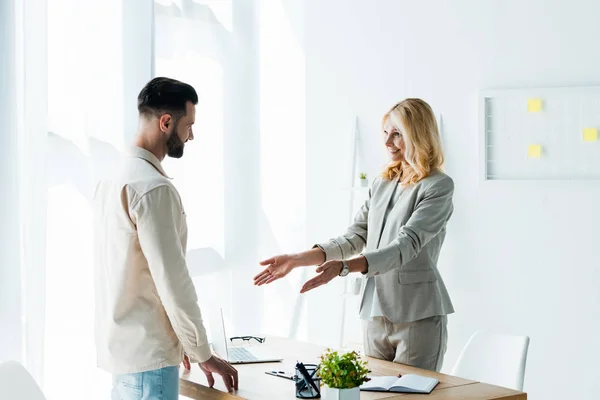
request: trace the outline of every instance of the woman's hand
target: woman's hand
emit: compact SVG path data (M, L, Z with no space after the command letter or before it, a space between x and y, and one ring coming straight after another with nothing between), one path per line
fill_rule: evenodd
M327 283L340 274L343 266L342 261L329 261L318 267L315 271L320 274L306 282L301 289L300 293L304 293Z
M259 286L270 283L285 276L296 267L299 266L295 256L284 254L260 262L260 266L267 266L264 270L254 277L254 284Z

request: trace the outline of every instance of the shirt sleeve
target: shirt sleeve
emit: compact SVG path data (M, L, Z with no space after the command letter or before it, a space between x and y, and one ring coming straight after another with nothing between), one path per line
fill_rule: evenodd
M357 213L352 224L343 235L331 239L327 242L314 245L313 248L318 247L325 253L325 261L338 260L346 260L361 253L365 247L367 242L368 220L372 189L370 189L368 198Z
M200 363L208 360L212 355L204 327L195 289L187 268L185 256L185 245L180 234L184 223L183 210L179 196L175 190L167 185L163 185L153 189L141 197L132 210L137 228L140 245L147 262L159 296L174 330L191 362L196 362Z
M447 177L431 184L425 191L423 197L417 204L407 223L400 228L397 237L388 245L375 250L362 253L368 263L367 277L383 274L395 268L401 269L404 265L417 256L423 247L439 234L446 225L453 211L453 204L452 200L454 189L452 178Z

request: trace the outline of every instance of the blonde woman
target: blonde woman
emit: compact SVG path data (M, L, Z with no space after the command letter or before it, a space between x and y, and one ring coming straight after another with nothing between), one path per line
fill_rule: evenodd
M418 99L406 99L393 106L384 116L382 122L383 138L391 161L381 175L373 181L368 199L356 216L353 224L343 235L298 254L280 255L261 262L266 268L253 279L256 285L267 284L285 276L296 267L318 265L318 275L304 284L301 294L327 283L336 277L343 277L351 273L362 273L366 279L363 285L360 316L364 323L364 343L366 355L435 371L441 370L447 341L447 315L454 311L447 291L437 267L437 261L446 233L446 225L453 211L452 199L454 186L452 179L441 171L444 159L436 121L431 108L425 101Z

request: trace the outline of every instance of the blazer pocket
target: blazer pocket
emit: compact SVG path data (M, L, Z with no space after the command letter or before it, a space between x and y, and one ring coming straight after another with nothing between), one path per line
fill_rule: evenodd
M414 284L419 283L432 282L437 280L437 276L433 270L425 270L423 271L400 271L398 275L398 279L400 284Z

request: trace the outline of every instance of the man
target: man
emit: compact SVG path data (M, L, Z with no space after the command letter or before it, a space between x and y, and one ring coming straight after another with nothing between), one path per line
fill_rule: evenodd
M95 216L96 345L99 366L113 374L112 400L146 399L151 400L178 400L179 375L178 366L183 361L187 370L191 362L198 362L211 387L215 384L212 372L221 375L229 391L238 388L237 371L225 361L211 354L194 287L186 265L187 226L181 200L178 193L161 166L161 162L167 155L176 158L182 157L186 141L194 139L192 128L195 120L195 106L199 100L195 91L190 85L169 78L155 78L144 87L138 96L139 126L135 144L125 162L122 171L116 179L102 181L97 187L94 202Z

